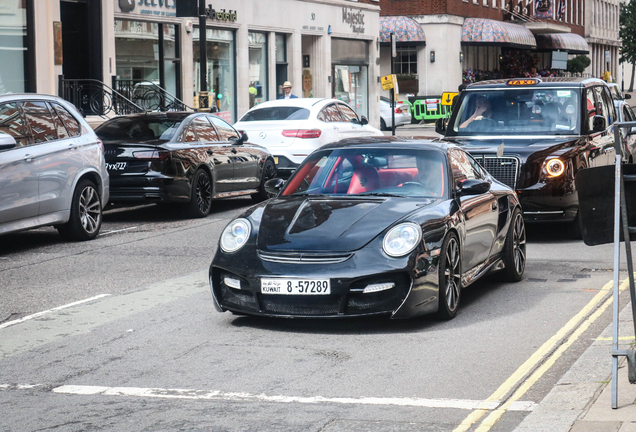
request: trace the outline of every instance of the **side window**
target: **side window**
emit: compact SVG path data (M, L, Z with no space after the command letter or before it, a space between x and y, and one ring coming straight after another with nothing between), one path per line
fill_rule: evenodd
M239 134L233 127L223 120L218 117L214 116L209 116L208 118L214 125L218 131L221 140L226 141L235 140L239 138Z
M26 120L30 128L33 135L33 140L35 144L41 143L58 139L56 128L51 114L46 103L42 101L27 101L23 103L23 108Z
M588 88L586 91L586 104L588 116L588 130L591 131L593 130L593 118L597 113L596 109L596 105L592 88Z
M602 92L602 97L604 101L607 106L608 120L608 126L614 123L617 119L615 105L608 87L602 87L603 91Z
M197 140L196 136L193 129L193 125L191 124L186 130L183 138L183 142L196 142Z
M70 136L76 136L80 135L81 128L80 124L76 118L65 108L59 104L55 103L52 103L53 108L60 118L64 124Z
M624 121L632 121L636 120L636 117L633 111L630 106L626 105L624 105L623 108L624 117Z
M0 104L0 132L13 136L18 147L25 146L28 144L26 133L24 120L20 111L16 103L6 103L4 104Z
M466 157L469 159L473 173L474 173L475 179L484 180L486 179L486 174L484 170L471 155L465 153Z
M597 114L605 117L609 126L612 122L610 121L611 119L609 108L606 103L606 100L603 96L603 87L599 86L594 87L595 91L597 106Z
M192 123L196 131L196 134L200 141L208 142L211 141L217 141L219 140L216 132L212 125L207 121L205 117L199 117L194 119Z
M59 139L64 139L69 137L69 135L62 121L54 109L52 108L50 103L48 103L49 109L52 115L52 116L55 126L57 133Z
M345 121L359 123L359 120L356 113L349 107L346 105L342 104L338 104L338 106L342 115L345 119Z
M479 179L480 172L476 173L472 164L476 162L463 151L458 149L451 149L449 153L454 182L456 187L465 180L472 179Z
M343 122L345 121L335 104L329 104L321 110L318 116L318 119L325 122Z

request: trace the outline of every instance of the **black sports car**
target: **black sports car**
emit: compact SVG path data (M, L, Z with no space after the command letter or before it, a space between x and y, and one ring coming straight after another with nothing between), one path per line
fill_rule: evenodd
M584 168L614 164L615 157L613 125L617 117L609 88L604 81L593 78L522 78L485 81L469 85L458 97L450 120L438 120L436 130L448 140L465 148L494 177L516 191L522 205L526 222L567 222L573 237L580 237L580 221L578 217L578 197L574 180L577 172ZM632 151L623 141L622 156L625 161L633 161Z
M109 120L94 130L104 144L106 164L110 177L110 202L173 203L183 203L191 217L205 217L210 211L213 199L243 195L250 195L258 201L268 198L263 183L275 176L276 170L273 157L265 148L248 142L247 134L240 134L228 123L212 114L185 112L169 112L126 115Z
M265 187L277 197L253 207L231 222L222 233L209 273L212 293L218 310L257 315L295 317L340 317L358 315L387 314L394 318L412 317L437 312L441 318L450 319L456 315L462 289L489 272L501 270L509 281L521 280L525 266L525 227L518 199L511 189L495 180L463 149L455 145L427 140L406 140L384 137L349 140L325 146L310 155L286 183L280 179L269 180Z

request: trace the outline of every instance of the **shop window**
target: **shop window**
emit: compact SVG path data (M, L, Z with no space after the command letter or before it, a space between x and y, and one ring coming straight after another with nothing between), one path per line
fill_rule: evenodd
M334 80L333 89L334 97L349 104L359 115L368 115L368 79L366 66L352 65L338 65L334 67Z
M233 31L207 28L206 33L206 48L207 66L206 71L207 91L209 91L209 107L221 117L230 122L235 122L236 101L235 92L236 85L235 78L236 67L235 62L236 55L235 50L235 35ZM195 98L198 104L198 93L201 89L200 69L199 30L197 26L193 32L193 61L194 65L193 80Z
M251 108L260 103L268 100L268 93L267 86L268 76L267 72L268 68L267 51L267 33L248 32L249 50L249 73L250 77L249 92L249 107Z
M417 47L413 46L409 47L397 47L397 55L394 62L394 69L396 74L417 74Z
M0 36L0 78L0 94L11 92L16 93L22 93L33 90L29 82L29 78L34 76L34 68L30 66L32 55L29 40L30 33L34 31L32 27L28 22L28 16L33 14L32 6L25 1L17 1L4 1L1 8L2 32Z

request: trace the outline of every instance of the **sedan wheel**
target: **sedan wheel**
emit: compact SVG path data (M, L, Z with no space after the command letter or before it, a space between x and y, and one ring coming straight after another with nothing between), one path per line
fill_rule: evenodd
M451 319L456 316L461 294L461 259L459 243L455 234L451 233L445 239L442 247L439 265L439 305L438 316L443 319Z
M188 211L190 217L197 218L207 217L211 209L212 197L212 186L210 177L207 171L200 169L196 173L193 179L191 199L189 204Z
M263 168L261 182L258 189L258 193L252 194L251 196L254 201L259 202L267 199L271 197L269 193L265 189L265 183L269 180L276 177L277 172L276 167L274 163L271 159L267 159Z
M515 209L510 225L503 252L503 258L505 266L503 273L504 279L511 282L516 282L521 280L525 269L526 257L526 232L523 217L519 209Z

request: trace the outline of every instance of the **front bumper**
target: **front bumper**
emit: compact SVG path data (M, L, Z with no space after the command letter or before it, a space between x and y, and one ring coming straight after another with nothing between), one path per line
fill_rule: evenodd
M405 318L436 312L438 307L438 288L437 257L431 259L425 254L414 253L400 259L389 258L380 251L364 249L354 252L343 262L329 263L303 264L299 262L272 262L261 259L256 249L247 244L244 251L240 251L240 257L218 251L210 268L209 275L212 293L218 310L225 310L253 315L284 317L338 318L371 315L389 315L393 318ZM271 278L276 276L293 278L316 279L329 278L332 292L328 295L282 295L261 293L261 277ZM369 284L394 283L394 288L364 294L363 289ZM240 280L240 289L228 287L224 282L226 276ZM288 254L287 257L300 255Z
M524 212L524 220L529 223L536 222L569 222L575 219L578 209L578 195L575 190L573 182L560 182L552 181L548 183L538 183L529 188L517 190L517 195Z

